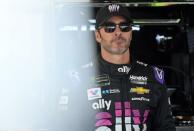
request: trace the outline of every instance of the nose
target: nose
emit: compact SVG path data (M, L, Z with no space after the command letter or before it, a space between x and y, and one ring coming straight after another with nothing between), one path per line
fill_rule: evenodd
M121 34L121 31L118 24L117 26L116 24L115 35L118 36Z

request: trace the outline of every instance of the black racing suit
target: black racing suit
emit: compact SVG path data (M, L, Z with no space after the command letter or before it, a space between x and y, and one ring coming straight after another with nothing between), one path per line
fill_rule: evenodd
M118 65L112 64L105 61L99 57L98 61L99 65L99 70L96 78L96 82L97 82L95 87L90 87L87 92L88 96L88 100L90 103L90 108L96 111L96 115L92 117L95 119L95 131L175 131L174 122L171 115L169 107L166 89L164 85L164 71L156 67L153 67L139 61L135 61L130 64L126 64Z
M166 89L164 85L164 71L156 67L150 66L144 63L138 61L134 61L130 64L126 64L118 65L112 64L105 61L99 56L97 63L87 65L83 68L93 68L97 64L97 72L96 77L90 76L86 73L85 76L78 76L81 74L77 72L74 78L73 84L76 84L76 80L79 81L81 86L81 81L95 81L93 85L89 82L83 86L75 89L71 92L78 94L71 98L75 100L76 104L72 104L72 107L69 111L69 118L66 114L68 125L68 131L76 131L76 124L70 124L72 123L70 119L72 115L76 114L76 117L84 120L81 121L73 118L74 123L79 123L80 128L78 129L81 131L175 131L174 122L172 118L171 113L169 107ZM69 103L73 103L70 96Z

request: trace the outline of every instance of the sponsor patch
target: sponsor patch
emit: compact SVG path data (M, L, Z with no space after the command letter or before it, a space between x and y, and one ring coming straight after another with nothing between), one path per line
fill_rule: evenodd
M131 93L144 94L148 94L150 90L148 89L146 89L142 87L134 87L136 88L131 88L130 91Z
M108 75L106 74L102 74L104 75L98 75L96 78L96 83L98 87L106 86L110 85L110 80Z
M120 90L118 89L108 89L106 90L102 90L102 94L106 95L109 94L113 94L120 93Z
M99 109L104 109L109 110L111 105L111 100L109 100L107 101L103 99L99 99L96 103L95 101L92 105L92 108L96 110Z
M130 77L129 78L131 83L135 84L146 85L147 83L148 78L145 76L140 76L130 75Z
M156 67L153 67L154 71L154 75L157 81L162 84L164 83L164 71Z
M149 98L141 97L134 97L130 100L135 101L145 101L149 102L151 100Z
M131 68L127 66L123 66L118 68L118 72L120 72L128 74Z
M137 61L137 63L146 67L148 64L142 63L144 62Z
M92 100L100 98L102 98L101 92L101 88L92 88L87 90L88 100Z

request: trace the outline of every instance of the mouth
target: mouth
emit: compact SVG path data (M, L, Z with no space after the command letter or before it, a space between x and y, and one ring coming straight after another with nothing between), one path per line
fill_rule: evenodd
M112 42L114 42L118 44L122 44L126 41L123 39L116 39Z
M121 40L125 39L121 36L114 38L119 40L121 39Z

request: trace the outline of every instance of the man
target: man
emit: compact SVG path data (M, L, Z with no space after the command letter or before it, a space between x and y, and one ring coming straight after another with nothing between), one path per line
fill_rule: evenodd
M173 120L171 115L168 102L167 97L166 89L164 85L164 72L159 68L150 66L142 62L136 61L131 58L129 48L132 37L132 21L129 13L127 9L118 4L109 4L98 11L96 18L96 26L95 37L100 46L101 51L98 60L98 71L96 79L96 86L88 88L87 93L88 97L88 101L90 101L90 108L96 112L93 117L95 120L95 125L93 125L96 131L175 131Z

